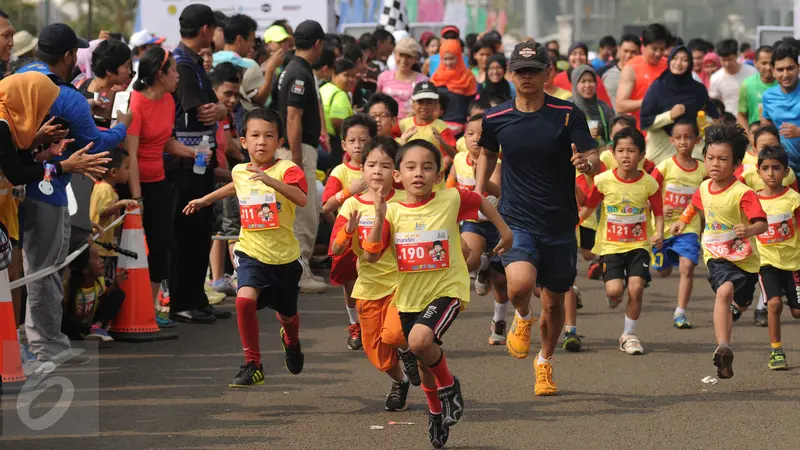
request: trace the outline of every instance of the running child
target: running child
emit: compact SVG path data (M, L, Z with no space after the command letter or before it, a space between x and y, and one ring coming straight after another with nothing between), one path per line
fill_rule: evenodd
M303 270L300 260L300 247L292 229L297 209L307 203L307 183L302 169L290 161L277 159L274 154L283 144L282 123L274 111L257 108L248 112L244 120L241 144L250 156L250 163L237 164L232 171L233 182L201 198L190 201L183 210L183 214L191 214L211 205L217 200L236 195L240 205L241 227L239 240L235 247L238 287L236 305L238 327L244 351L245 363L228 386L234 388L244 388L265 383L261 360L257 310L268 307L276 311L276 317L281 324L280 337L285 356L285 364L290 373L298 374L303 370L304 360L299 337L299 314L297 310L299 283ZM258 213L264 203L268 203L273 213L273 221L263 220Z
M411 117L406 117L399 122L401 136L398 140L398 144L403 145L412 140L421 139L433 144L442 154L452 158L457 152L455 148L456 140L453 132L443 120L436 118L436 112L440 96L436 87L431 83L426 81L415 85L412 96L412 107L415 114Z
M356 114L345 119L342 123L342 147L346 153L346 161L334 168L326 183L322 198L323 205L322 213L332 213L339 209L344 202L353 195L359 194L367 190L367 184L363 178L361 168L363 152L370 140L377 132L377 123L366 114ZM345 305L349 320L348 335L348 348L359 351L362 347L362 333L355 302L351 295L357 277L356 264L356 255L350 249L342 254L333 257L330 274L331 285L342 285L344 294Z
M636 129L636 119L632 116L625 114L619 115L610 120L610 125L611 129L610 134L610 138L613 143L613 138L616 133L623 129L628 128ZM617 162L613 150L613 145L599 154L600 159L607 169L613 169L617 167ZM639 160L639 169L649 173L655 168L655 163L644 157Z
M379 93L375 93L371 97L363 110L377 123L377 136L388 137L393 137L393 130L397 125L397 119L399 112L399 107L397 101L387 94Z
M662 250L653 249L653 259L652 268L662 277L669 277L674 267L678 267L680 275L677 303L673 316L673 327L680 329L691 329L692 325L687 318L686 310L693 289L694 271L698 263L701 250L699 240L701 223L699 217L695 217L680 236L672 236L669 230L690 203L693 195L707 176L704 164L692 158L693 148L700 142L699 129L695 118L678 118L673 126L670 140L676 151L674 156L661 162L651 174L660 185L663 195L663 206L665 222L665 238Z
M748 143L746 132L736 125L711 125L705 129L704 161L709 177L693 195L691 204L685 209L679 221L673 224L671 231L674 236L682 234L699 210L703 211L706 225L702 237L702 247L711 285L716 294L713 319L717 346L712 359L719 378L727 379L733 376L733 352L729 346L733 323L752 302L760 265L754 237L768 230L766 216L755 192L735 178L734 169L742 162Z
M773 370L787 370L788 366L781 342L781 326L780 319L783 308L782 297L786 297L792 316L796 319L800 318L800 300L797 295L800 290L800 239L798 239L798 219L800 219L800 195L794 190L784 186L782 181L790 170L786 151L781 146L769 146L761 150L757 164L759 174L766 187L757 194L767 218L768 228L766 232L757 236L757 246L761 264L759 275L761 287L767 300L769 317L768 322L771 350L768 367Z
M337 256L351 250L358 256L358 277L353 288L352 297L355 301L362 332L363 348L370 362L379 370L388 374L393 381L390 393L387 395L385 407L387 411L401 411L405 409L410 384L420 386L420 378L415 356L408 350L397 310L393 304L397 281L397 268L394 251L390 248L374 263L367 262L362 245L375 221L375 210L374 205L376 193L381 188L385 193L385 202L392 203L405 200L405 191L393 189L393 174L398 146L391 137L378 137L372 139L364 150L363 179L368 181L369 189L362 194L356 194L345 201L339 212L332 234L331 252Z
M598 233L593 253L603 257L604 272L603 276L609 308L615 308L622 302L627 285L628 301L625 315L623 332L619 339L620 350L630 355L640 355L644 352L641 342L635 334L636 325L641 313L645 283L650 280L649 266L651 246L662 249L664 222L661 191L656 180L638 167L645 154L645 138L636 128L626 128L616 133L613 142L614 157L619 167L604 172L594 178L595 183L580 211L581 220L587 218L599 204L603 203L598 228ZM655 219L655 230L650 219L651 211Z
M429 409L428 434L433 447L440 448L445 445L451 426L456 424L462 416L464 405L459 381L451 374L441 347L443 336L470 298L469 276L461 251L458 222L467 219L477 219L479 210L500 230L501 239L494 251L501 253L511 246L513 240L511 231L492 204L482 196L466 190L450 189L433 192L434 185L441 181L441 154L435 146L424 140L415 140L400 148L396 158L397 168L393 174L395 182L401 182L406 191L407 201L385 204L382 187L375 195L375 223L363 245L369 262L377 262L384 252L394 247L398 272L398 284L395 300L404 333L412 352L418 357L423 389L427 397ZM434 261L429 252L439 242L444 259Z
M469 106L469 118L477 115L483 115L486 109L488 109L492 106L489 103L488 96L483 96L479 98L472 101ZM468 147L466 143L466 130L465 135L460 137L456 142L456 149L458 153L464 152L468 152Z

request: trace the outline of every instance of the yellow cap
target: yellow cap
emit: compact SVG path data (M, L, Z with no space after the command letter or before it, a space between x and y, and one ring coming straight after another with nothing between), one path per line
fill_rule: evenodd
M290 37L290 36L282 26L278 25L273 25L267 29L264 33L263 38L265 43L274 42L279 43Z

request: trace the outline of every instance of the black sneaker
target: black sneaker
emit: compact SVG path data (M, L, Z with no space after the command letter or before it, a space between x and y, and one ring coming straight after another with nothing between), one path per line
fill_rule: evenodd
M287 347L284 338L285 330L281 327L280 334L281 343L285 354L285 363L287 370L294 375L300 374L304 366L304 355L301 350L300 342L293 348Z
M732 364L734 357L732 350L726 346L724 347L718 347L715 352L713 358L713 363L717 370L717 374L720 379L727 379L732 378L734 374Z
M458 423L463 413L464 405L460 383L458 379L454 377L454 381L452 386L440 388L438 390L438 398L441 400L442 406L443 425L448 428Z
M756 326L763 327L768 327L768 311L765 309L756 309L754 315L754 322Z
M409 350L403 351L398 349L398 354L403 364L405 372L413 386L420 386L421 382L418 366L417 357Z
M241 366L239 372L229 384L229 387L234 388L247 388L251 386L264 384L264 379L263 366L261 365L256 366L255 362L247 362L246 364Z
M385 407L387 411L404 411L406 408L406 404L408 392L410 385L410 381L400 382L394 381L390 392L387 396Z
M736 308L734 304L731 304L730 307L732 315L733 321L734 323L738 321L741 317L742 313L738 308Z
M444 428L442 414L437 414L429 413L428 431L430 442L435 449L439 449L445 446L446 443L449 436L449 429L445 427Z

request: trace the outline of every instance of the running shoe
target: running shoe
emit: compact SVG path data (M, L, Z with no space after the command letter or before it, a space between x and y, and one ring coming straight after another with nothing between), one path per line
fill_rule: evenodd
M717 374L720 379L727 379L732 378L734 374L732 364L734 359L734 355L731 349L727 346L719 346L715 351L713 358L713 363L717 370Z
M742 313L733 303L730 306L732 317L734 323L738 321L741 317Z
M576 309L581 309L583 308L582 297L580 290L577 286L573 285L572 288L576 296L577 302Z
M362 343L361 331L360 322L355 324L351 324L348 328L348 338L347 345L350 350L360 350L363 348Z
M557 386L553 379L552 368L552 362L539 363L538 355L534 361L535 379L534 394L537 396L549 396L556 395L557 391Z
M763 327L768 327L768 311L765 309L756 309L754 315L754 322L756 326Z
M580 352L582 345L582 341L580 337L576 333L572 332L565 332L564 339L563 348L568 351L573 352Z
M111 342L115 340L111 337L105 329L96 326L92 326L91 331L88 335L84 336L84 340L94 340L104 342Z
M512 357L519 359L523 359L527 357L529 351L531 330L533 319L529 320L525 320L521 318L515 313L511 328L507 336L506 346Z
M214 291L209 284L205 284L204 289L206 295L208 299L208 303L211 305L219 304L224 300L226 295L223 293Z
M300 374L304 366L304 355L301 350L301 346L299 342L293 348L287 346L284 337L285 331L283 327L280 330L280 337L282 346L285 353L285 364L288 371L295 375Z
M170 297L169 290L164 290L162 286L162 289L160 289L157 297L159 306L164 308L168 308L170 304Z
M786 356L782 348L778 348L771 351L768 367L772 370L788 370L789 368L788 364L786 360Z
M488 341L490 345L506 345L506 321L497 321L499 322L492 321L491 333Z
M619 349L629 355L641 355L644 353L643 348L639 339L635 335L631 334L626 335L624 333L619 339Z
M489 277L489 256L484 252L481 256L480 266L477 273L475 280L475 289L477 294L481 296L485 296L489 291L490 284Z
M429 412L428 431L430 442L435 449L439 449L444 447L449 437L449 429L443 425L443 421L442 414L435 414Z
M394 381L390 392L387 396L385 407L386 411L404 411L406 408L407 396L410 385L410 381L400 382Z
M678 314L673 317L673 324L675 328L680 329L692 329L692 324L688 320L685 314Z
M619 295L621 296L617 299L613 299L612 297L607 296L608 307L612 309L614 309L618 307L622 302L624 298L624 295Z
M240 371L238 373L229 384L229 388L247 388L256 385L264 385L264 380L263 365L257 365L251 361L240 367Z
M169 318L169 314L168 313L160 311L156 313L156 322L159 328L172 328L176 326L175 322Z
M594 258L589 264L587 274L588 278L593 280L597 280L601 279L603 271L602 269L602 265L600 262L599 258Z
M225 274L222 278L214 281L209 281L209 284L212 290L216 292L225 294L227 296L231 296L236 295L236 290L233 285L231 279L230 275Z
M415 386L420 386L421 382L418 365L417 358L409 349L404 351L398 349L398 353L401 360L403 364L405 372L409 379L411 384Z
M458 423L463 414L464 402L461 391L461 387L458 378L454 377L452 386L438 388L437 393L438 397L441 401L442 405L442 410L443 426L448 428Z

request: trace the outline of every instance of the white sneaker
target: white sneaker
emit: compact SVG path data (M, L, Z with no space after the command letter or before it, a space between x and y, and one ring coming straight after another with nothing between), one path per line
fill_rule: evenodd
M475 282L475 290L478 295L483 296L487 294L489 290L490 283L489 276L489 260L488 255L485 253L481 255L481 260L479 268L476 275Z
M623 335L619 339L620 347L620 351L622 351L629 355L641 355L644 353L643 348L639 339L634 335Z
M329 288L326 283L320 278L319 279L314 276L306 262L301 259L297 260L300 262L303 268L303 274L299 282L300 293L318 294L323 293Z

